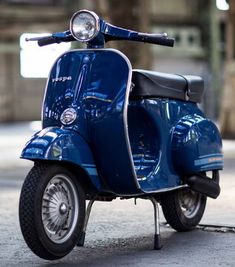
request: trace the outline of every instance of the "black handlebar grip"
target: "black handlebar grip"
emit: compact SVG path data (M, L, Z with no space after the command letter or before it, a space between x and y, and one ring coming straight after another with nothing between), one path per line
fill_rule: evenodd
M173 38L160 38L155 40L157 41L155 42L156 44L165 46L172 47L174 46L174 43L175 39Z
M53 36L47 36L49 37L44 37L39 40L38 39L38 44L40 47L45 46L50 44L59 43L58 39L57 41Z
M148 43L157 44L159 45L173 47L175 39L174 38L170 38L163 36L159 36L159 34L147 34L139 33L138 35L138 39L135 40L138 40L139 38L139 41Z

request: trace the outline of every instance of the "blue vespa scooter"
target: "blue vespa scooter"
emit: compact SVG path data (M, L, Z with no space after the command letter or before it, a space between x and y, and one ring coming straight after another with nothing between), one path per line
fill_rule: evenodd
M25 240L31 250L41 258L52 260L65 256L77 245L83 246L89 215L94 201L111 201L118 197L123 199L136 198L150 199L154 203L155 233L154 249L161 249L158 206L160 202L167 223L178 231L188 231L194 229L202 218L205 209L207 197L216 198L220 194L219 179L219 172L223 167L222 144L220 134L214 123L207 119L197 105L201 100L204 86L201 77L169 74L143 70L133 70L127 57L117 50L104 48L104 44L111 40L125 40L150 43L173 47L174 41L165 34L151 34L135 32L114 26L104 21L91 11L81 10L72 17L69 31L53 34L49 36L31 39L41 46L55 43L75 41L86 42L87 49L69 51L60 56L53 65L48 79L42 111L42 130L34 135L22 151L22 158L34 161L35 165L28 174L22 188L19 209L20 226ZM84 201L89 200L87 208Z

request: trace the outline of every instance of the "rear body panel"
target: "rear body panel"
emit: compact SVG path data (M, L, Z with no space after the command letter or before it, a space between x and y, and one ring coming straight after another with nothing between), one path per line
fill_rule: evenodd
M172 149L172 154L177 172L183 175L190 175L199 172L204 172L212 170L219 170L223 169L223 164L222 141L218 130L214 123L200 115L194 113L189 115L182 117L174 128L173 130Z
M137 101L131 101L128 112L128 124L129 134L137 178L141 188L146 192L151 192L157 190L168 189L182 185L181 177L189 176L201 172L219 169L223 169L223 159L221 138L218 130L212 121L206 119L195 103L169 99L144 99Z

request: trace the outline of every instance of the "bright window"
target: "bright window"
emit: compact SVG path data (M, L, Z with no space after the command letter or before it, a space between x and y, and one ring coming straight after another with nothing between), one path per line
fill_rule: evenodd
M20 54L20 67L21 75L26 78L46 78L48 75L53 64L58 57L63 53L69 50L72 45L69 43L64 43L48 45L43 47L38 46L37 42L33 41L28 42L24 40L27 38L50 35L47 33L40 34L28 33L23 33L20 38L20 45L21 49Z
M229 10L229 5L226 0L216 0L216 5L219 10L221 10L225 11Z

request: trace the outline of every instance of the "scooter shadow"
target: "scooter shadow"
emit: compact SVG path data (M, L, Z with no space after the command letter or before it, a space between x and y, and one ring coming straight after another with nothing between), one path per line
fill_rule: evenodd
M185 260L185 256L194 258L196 257L200 259L205 253L205 248L210 247L212 242L210 240L215 238L215 233L204 232L200 230L196 230L192 232L182 233L178 233L170 229L164 227L164 231L162 231L162 240L163 248L160 250L153 250L153 236L150 235L146 236L139 236L114 239L116 238L105 238L101 240L88 240L84 247L80 248L75 248L72 253L60 260L50 263L46 263L39 266L46 267L55 266L62 267L83 266L96 267L100 266L104 267L117 266L157 266L157 264L167 264L167 266L182 263L184 266Z

